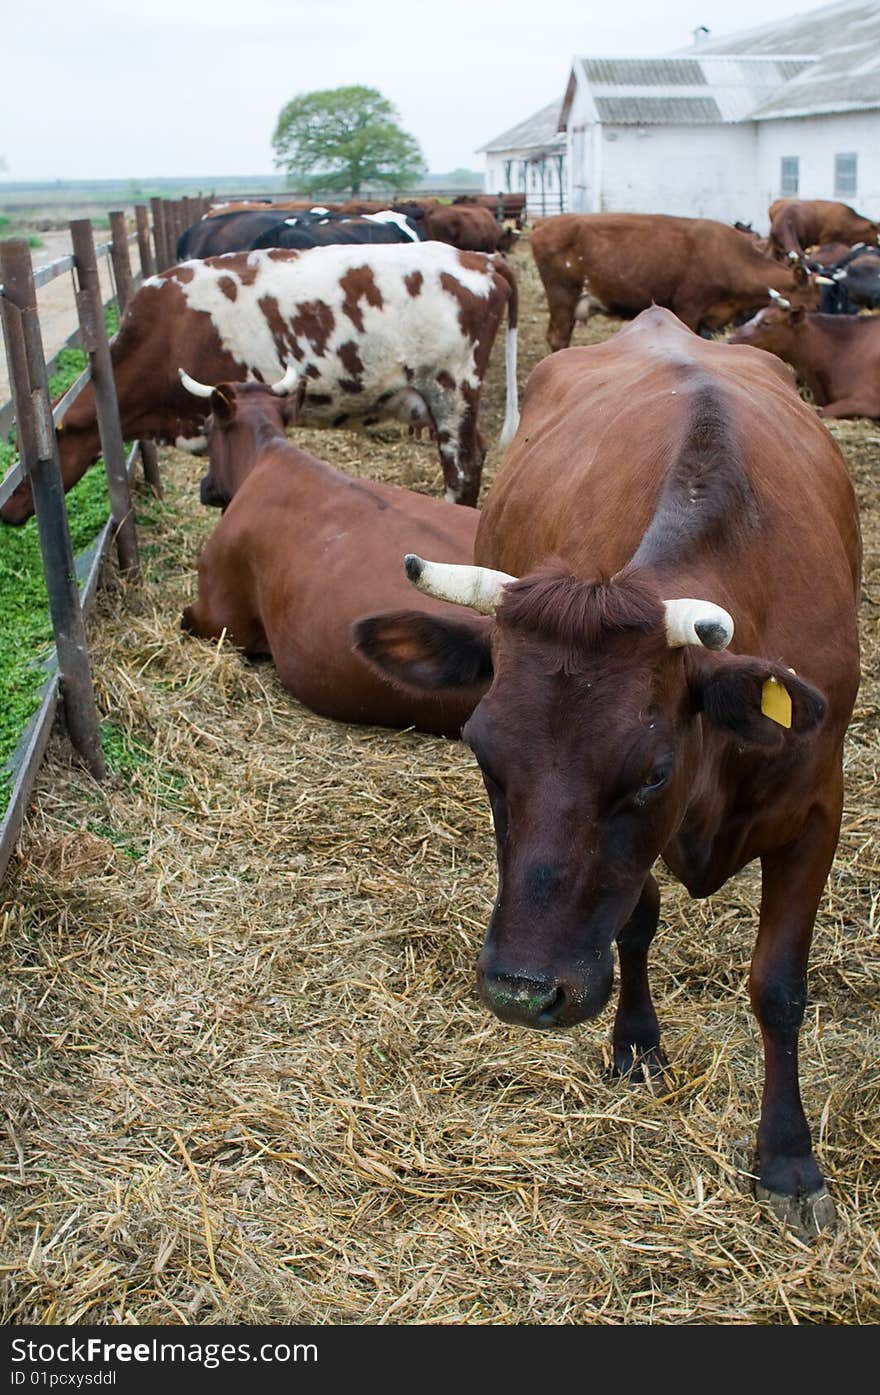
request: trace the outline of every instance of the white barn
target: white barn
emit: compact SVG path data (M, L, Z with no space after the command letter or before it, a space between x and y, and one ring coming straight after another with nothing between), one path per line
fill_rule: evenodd
M486 171L484 187L487 193L510 192L527 194L527 215L532 218L569 211L566 132L560 128L561 101L557 99L477 150L486 155Z
M759 230L767 229L767 206L778 196L842 199L870 217L880 217L880 0L846 0L715 41L702 26L689 49L654 58L579 57L573 60L568 85L559 107L558 130L565 137L566 210L656 212L750 222ZM516 128L486 145L488 190L523 188L517 160L524 161L527 180L538 159L499 144L522 128ZM539 212L528 188L530 213Z

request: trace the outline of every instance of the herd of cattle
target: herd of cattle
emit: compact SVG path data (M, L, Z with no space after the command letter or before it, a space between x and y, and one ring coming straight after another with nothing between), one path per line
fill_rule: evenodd
M860 527L848 466L819 416L880 416L880 264L876 225L842 204L774 204L769 236L707 220L636 214L556 215L536 225L530 244L548 300L550 352L530 375L519 414L516 369L517 281L501 253L472 246L479 207L279 209L225 208L184 233L182 262L145 282L130 303L112 352L123 433L208 449L201 499L224 510L198 564L198 598L184 610L183 628L199 636L228 635L245 653L272 655L283 685L315 712L341 720L463 736L482 770L497 833L498 893L477 971L482 1001L503 1020L544 1029L569 1026L599 1014L611 995L615 943L621 984L612 1037L615 1073L662 1078L665 1064L646 968L661 898L651 869L659 856L694 897L709 896L746 864L761 859L763 896L749 991L764 1042L765 1080L756 1156L756 1193L802 1237L834 1219L800 1099L796 1059L813 923L838 841L843 796L842 747L859 682ZM288 439L292 425L369 423L393 415L436 439L446 499L341 474ZM481 509L477 509L484 449L477 422L480 394L496 333L506 315L506 452ZM78 480L101 450L92 395L86 390L58 429L64 488ZM597 309L632 320L610 340L569 349L574 324ZM6 523L22 523L34 508L25 483L3 509ZM806 404L782 360L794 366L820 409ZM209 256L230 235L251 240ZM829 289L840 292L830 314L820 306Z

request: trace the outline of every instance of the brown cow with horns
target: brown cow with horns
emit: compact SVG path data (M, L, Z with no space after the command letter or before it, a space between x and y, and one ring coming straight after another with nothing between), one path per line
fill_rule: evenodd
M286 427L296 421L303 384L294 365L274 386L252 383L201 384L182 371L182 385L211 408L208 442L210 469L202 488L202 499L224 506L223 516L205 546L198 562L198 598L184 609L181 628L199 637L226 637L250 656L272 656L282 685L314 712L337 720L415 729L458 737L481 691L416 692L393 688L351 648L351 624L370 609L405 604L408 585L396 558L409 547L440 548L463 563L472 557L478 511L389 484L343 474L286 439ZM425 596L426 613L455 618L454 607Z
M600 1012L611 994L616 941L621 988L613 1030L613 1067L620 1075L663 1071L659 1029L648 986L646 957L658 923L660 894L651 870L658 855L694 897L708 897L754 858L762 862L762 899L749 991L765 1044L765 1081L758 1141L758 1195L800 1235L814 1234L835 1215L813 1151L798 1086L797 1043L807 995L807 962L814 921L837 844L842 806L842 746L859 681L856 611L860 572L859 519L847 467L832 437L798 396L786 368L764 353L701 340L665 309L652 308L602 345L564 350L541 361L526 386L521 424L483 508L472 567L451 567L408 557L407 572L422 590L487 612L481 647L470 630L405 612L370 617L355 628L360 651L400 683L441 689L470 681L490 666L495 677L462 733L480 763L495 819L500 886L478 968L482 1000L504 1021L545 1029L571 1026Z

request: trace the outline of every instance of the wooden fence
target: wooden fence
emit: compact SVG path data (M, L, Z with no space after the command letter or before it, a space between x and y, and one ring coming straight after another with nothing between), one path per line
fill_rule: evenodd
M128 233L123 211L110 213L112 239L96 248L90 220L70 222L73 253L34 271L28 242L16 238L0 242L0 309L13 400L0 406L0 430L5 438L16 424L19 458L0 485L0 506L26 478L32 489L55 645L48 659L39 704L6 768L12 784L9 801L0 823L0 876L2 880L20 830L30 793L48 742L60 695L70 739L92 773L99 779L106 773L83 619L96 590L101 566L111 543L115 543L120 569L133 581L139 576L139 555L129 485L136 457L141 457L145 478L160 493L156 448L152 442L135 442L127 455L122 435L98 272L98 257L109 259L120 316L139 282L154 271L146 207L136 209L137 232ZM89 382L93 383L111 514L88 551L76 561L73 557L55 427ZM36 291L69 271L74 274L78 329L66 340L69 346L81 344L88 362L84 370L53 407L47 381L57 359L45 363ZM133 275L128 248L137 241L141 271Z

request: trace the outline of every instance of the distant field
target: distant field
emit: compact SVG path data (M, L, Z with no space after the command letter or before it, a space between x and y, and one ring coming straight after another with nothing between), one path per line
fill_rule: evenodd
M285 179L277 173L218 177L205 175L188 178L171 178L36 182L0 181L0 214L8 217L16 229L43 229L63 225L73 217L91 217L98 226L109 210L122 209L131 212L134 205L156 197L175 199L203 195L225 196L258 193L269 194L285 192ZM421 193L483 189L483 177L478 171L455 171L450 174L431 174L421 181L417 191ZM364 190L363 197L369 197L376 191Z

